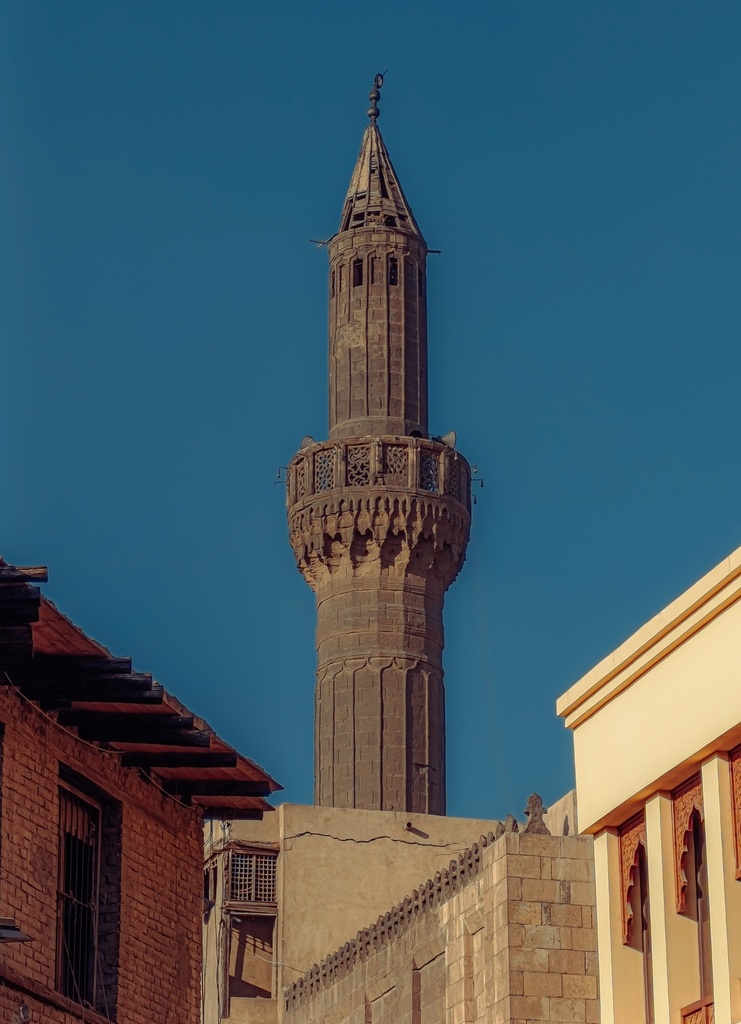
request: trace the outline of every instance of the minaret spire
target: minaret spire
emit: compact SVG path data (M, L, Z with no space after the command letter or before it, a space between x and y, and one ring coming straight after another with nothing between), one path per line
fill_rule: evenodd
M331 438L366 434L427 435L427 350L426 267L427 245L407 201L376 123L382 76L378 75L370 95L369 118L343 207L339 230L329 242L330 280L329 429Z
M384 75L379 73L375 77L373 86L369 94L370 107L368 111L368 116L371 120L373 126L380 115L378 107L378 102L380 98L380 91L384 82Z
M382 75L377 75L370 95L369 119L343 208L339 231L329 240L329 440L303 448L289 464L287 497L290 539L300 570L316 594L318 659L315 710L315 803L326 805L445 814L445 747L442 614L444 595L463 563L470 522L470 471L467 462L453 448L428 436L426 272L427 246L402 189L377 125Z

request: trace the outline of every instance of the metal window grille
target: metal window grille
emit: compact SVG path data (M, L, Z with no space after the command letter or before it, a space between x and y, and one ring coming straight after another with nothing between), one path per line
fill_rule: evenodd
M77 1002L91 1005L94 999L95 983L95 954L98 908L98 871L100 812L97 807L66 789L59 789L60 818L59 823L59 840L57 940L57 987L62 994Z
M272 854L246 853L232 852L231 857L229 899L235 902L247 902L276 903L276 855Z

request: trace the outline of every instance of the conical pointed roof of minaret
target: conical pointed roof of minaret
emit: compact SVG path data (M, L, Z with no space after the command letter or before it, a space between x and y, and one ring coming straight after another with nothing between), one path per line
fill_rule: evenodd
M382 76L378 75L373 89L370 94L371 106L368 112L371 121L364 133L358 158L351 179L344 205L339 230L341 232L369 225L376 225L402 229L423 238L408 202L405 197L377 124L379 89L382 84Z

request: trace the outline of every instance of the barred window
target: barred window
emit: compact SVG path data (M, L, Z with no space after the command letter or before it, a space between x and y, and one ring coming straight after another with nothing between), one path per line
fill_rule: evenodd
M58 837L56 983L57 990L75 1002L90 1007L110 1020L115 1020L118 991L118 975L120 939L122 806L68 766L60 764Z
M229 900L233 902L248 903L275 903L277 898L276 893L276 855L272 853L252 853L232 852L229 876Z
M99 809L66 789L60 789L60 814L58 895L57 964L58 987L62 994L80 1003L93 1004L95 986L95 939L98 922L98 845L100 825Z

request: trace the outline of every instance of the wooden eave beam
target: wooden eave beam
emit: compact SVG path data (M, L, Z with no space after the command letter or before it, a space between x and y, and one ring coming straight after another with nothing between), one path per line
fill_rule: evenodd
M132 729L129 733L120 728L115 735L100 736L99 730L91 729L79 730L80 737L92 742L99 741L147 746L166 746L208 748L213 734L208 730L193 730L189 731L169 730L160 731L139 729Z
M62 698L75 701L102 702L108 703L125 700L128 695L134 703L139 699L144 702L162 703L165 691L161 685L152 683L151 678L146 682L131 680L124 676L103 682L84 680L54 681L39 680L34 678L22 680L18 683L23 693L31 699Z
M58 712L59 725L76 727L81 738L92 741L122 742L137 744L199 746L209 746L211 734L209 730L197 730L193 728L193 716L186 716L155 713L127 713L92 711L72 709Z
M235 768L239 762L236 752L215 752L211 751L195 752L178 751L154 752L124 752L121 760L122 766L136 768L194 769L223 768Z
M0 663L12 663L14 668L20 661L27 661L32 657L33 644L32 625L27 622L22 624L0 625ZM0 677L0 684L7 684L7 679L4 673Z
M268 796L271 791L268 780L233 780L227 779L211 780L195 780L187 779L162 779L163 788L172 794L194 798L201 797L261 797Z
M8 585L0 585L0 627L5 627L37 622L39 618L39 611L41 600L40 588L26 584L16 585L10 584Z
M264 815L263 811L259 809L226 807L228 806L201 805L203 808L203 814L204 818L210 818L230 820L262 820Z
M10 584L0 585L0 605L12 605L39 604L41 597L41 592L39 587L22 583L20 584Z
M102 678L119 675L145 678L143 674L133 673L131 657L117 658L106 656L38 654L33 657L33 663L28 669L36 677L57 678L78 677L83 676L87 678L94 677Z
M160 687L156 687L149 691L133 690L122 688L110 688L99 694L83 691L78 692L61 690L55 692L28 690L24 689L21 691L28 699L36 701L46 710L72 709L72 705L99 705L114 704L135 705L143 707L153 707L162 706L164 699L164 690ZM76 708L81 711L93 709Z
M0 584L23 582L48 582L48 569L44 566L31 567L15 566L0 566Z
M59 721L61 725L85 728L94 728L100 724L107 729L115 729L119 726L147 728L155 728L159 731L166 730L185 730L192 729L194 720L192 716L185 716L166 713L161 714L113 713L79 710L74 710L60 714Z

